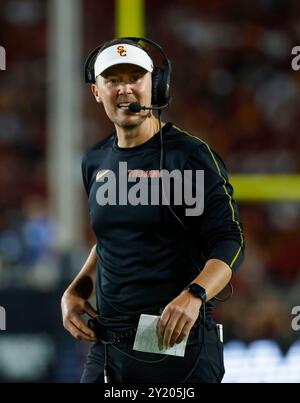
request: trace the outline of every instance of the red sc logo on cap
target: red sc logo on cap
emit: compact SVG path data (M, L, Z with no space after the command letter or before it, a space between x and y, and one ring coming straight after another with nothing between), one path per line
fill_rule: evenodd
M127 54L125 49L123 45L121 45L117 47L117 52L118 52L120 56L126 56Z

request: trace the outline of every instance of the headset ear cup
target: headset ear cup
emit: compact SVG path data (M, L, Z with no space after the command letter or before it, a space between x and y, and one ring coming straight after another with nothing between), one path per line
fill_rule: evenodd
M160 97L161 89L161 85L163 73L161 68L157 67L155 67L152 73L152 105L160 105L161 98Z
M85 79L86 83L95 83L95 77L94 68L94 64L98 54L101 47L102 46L99 46L93 50L88 56L85 62L84 67Z
M170 78L171 70L168 68L164 68L163 70L163 74L161 87L162 95L161 94L162 100L162 105L168 104L170 101Z

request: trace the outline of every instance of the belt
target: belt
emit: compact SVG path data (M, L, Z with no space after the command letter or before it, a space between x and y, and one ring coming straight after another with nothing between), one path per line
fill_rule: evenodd
M132 341L134 338L137 330L136 328L132 328L125 331L114 331L100 325L96 317L95 319L90 319L88 322L88 326L94 331L98 340L105 344L116 344L121 342L125 342Z
M130 329L126 331L124 331L116 332L108 329L102 328L99 339L104 343L113 344L115 344L123 342L127 342L132 341L135 337L137 329L135 328Z
M134 340L136 334L137 328L132 328L125 331L116 331L110 330L104 326L101 326L97 318L89 319L88 326L95 332L97 339L105 344L116 344L122 342L128 342ZM190 336L198 334L199 327L199 323L195 323L190 332ZM206 322L205 326L207 330L212 330L215 326L215 322ZM200 324L200 327L202 327L202 324Z

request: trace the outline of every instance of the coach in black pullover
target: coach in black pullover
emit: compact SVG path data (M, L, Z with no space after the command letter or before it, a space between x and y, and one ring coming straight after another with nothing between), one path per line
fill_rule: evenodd
M209 346L203 350L193 335L198 334L199 320L206 302L207 319L211 324L211 300L226 286L243 259L244 243L236 205L223 161L205 142L170 123L161 123L150 110L130 110L129 104L151 105L158 79L152 77L153 69L152 60L142 47L134 41L120 39L106 44L101 48L94 64L95 82L91 88L96 101L103 104L107 116L114 123L115 132L86 152L82 162L83 181L87 194L92 227L97 241L81 271L63 295L62 306L64 326L77 339L95 341L87 360L82 382L101 382L101 374L110 368L114 382L186 382L220 382L224 374L222 347L213 326L209 326L205 340ZM115 340L115 335L124 335L137 326L141 314L160 315L156 332L167 348L189 336L185 357L178 362L178 357L170 358L157 366L146 364L132 350L132 342L128 340L117 347L113 341L112 350L98 340ZM85 324L81 317L84 312L96 318L101 330L101 336ZM97 311L92 308L87 300L96 293ZM164 181L165 172L175 176L167 185ZM163 159L161 153L160 126L164 145Z

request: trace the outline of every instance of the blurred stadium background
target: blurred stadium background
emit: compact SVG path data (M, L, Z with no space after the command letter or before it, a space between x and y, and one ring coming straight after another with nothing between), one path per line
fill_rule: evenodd
M60 299L64 290L80 268L94 240L90 229L85 196L81 180L80 163L84 150L112 130L111 126L83 83L83 62L88 52L99 44L118 35L145 35L161 44L173 63L172 88L173 103L163 116L204 139L222 155L232 176L246 237L246 261L233 279L235 293L228 303L216 305L216 320L224 323L226 375L223 382L300 382L300 349L299 332L292 329L292 307L300 305L300 135L300 73L291 69L291 49L300 43L300 3L296 0L212 0L208 2L171 0L83 0L0 0L0 45L7 49L6 71L0 71L0 303L6 310L6 331L0 331L0 382L78 382L88 345L74 340L63 330L60 313Z

